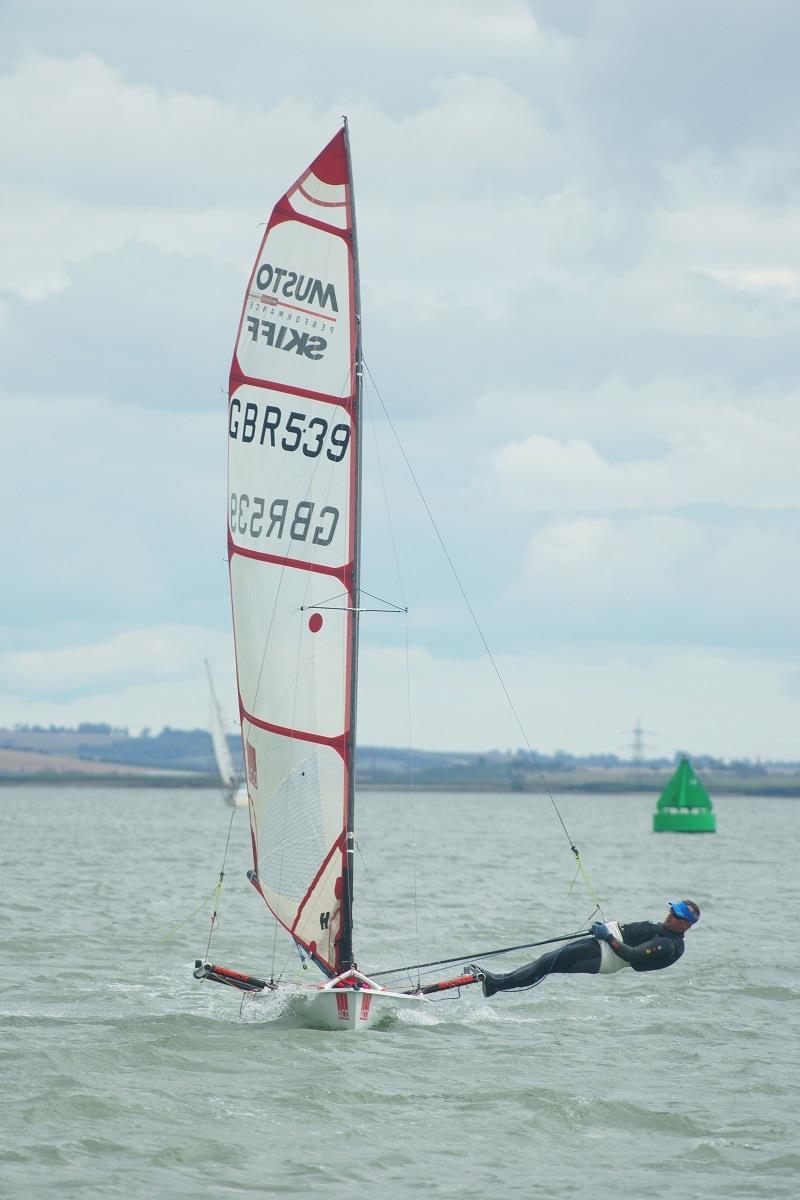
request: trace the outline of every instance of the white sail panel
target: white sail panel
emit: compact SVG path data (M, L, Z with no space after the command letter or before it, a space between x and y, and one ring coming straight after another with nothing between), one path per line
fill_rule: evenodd
M248 653L238 655L240 702L245 713L270 725L324 738L341 737L347 723L346 694L343 684L347 671L351 597L336 578L315 572L268 563L237 555L231 561L233 613L237 647L250 646Z
M248 782L252 805L251 818L256 868L260 890L275 914L310 952L332 966L336 961L335 941L339 933L343 855L343 799L345 788L343 757L336 750L300 739L277 736L247 721L243 731L249 771Z
M330 232L292 219L271 227L262 246L248 293L237 348L238 362L245 376L336 397L348 395L352 390L351 299L349 249L341 237L332 237Z
M348 219L346 197L346 190L343 186L326 184L310 171L288 195L289 203L296 212L317 219L323 220L340 228L346 228Z
M231 537L237 548L309 562L325 567L341 567L350 560L351 422L345 406L289 394L277 389L244 384L236 388L231 397L229 417L230 492L229 523Z
M356 639L355 608L358 534L357 297L349 159L345 130L340 132L274 208L247 288L230 376L229 423L228 545L239 699L253 837L254 882L273 912L325 972L334 973L352 961L348 837L351 808Z

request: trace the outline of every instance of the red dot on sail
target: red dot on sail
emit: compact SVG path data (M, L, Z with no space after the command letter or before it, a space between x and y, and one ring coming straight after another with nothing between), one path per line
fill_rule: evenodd
M308 627L311 632L314 633L318 632L321 628L323 624L323 618L321 614L317 613L313 613L309 619L308 623Z

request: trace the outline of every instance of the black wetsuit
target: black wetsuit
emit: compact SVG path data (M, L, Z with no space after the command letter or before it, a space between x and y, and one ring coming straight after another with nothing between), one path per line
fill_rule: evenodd
M601 961L600 943L593 937L585 937L569 943L506 975L494 975L487 972L484 993L490 995L497 991L530 987L551 973L598 973ZM637 971L646 971L662 969L677 961L684 952L684 936L658 923L643 921L620 926L623 941L614 940L611 944L615 953Z
M662 969L676 962L685 951L684 933L668 929L663 924L645 921L620 926L623 942L613 941L612 948L617 955L625 960L636 971L646 971Z

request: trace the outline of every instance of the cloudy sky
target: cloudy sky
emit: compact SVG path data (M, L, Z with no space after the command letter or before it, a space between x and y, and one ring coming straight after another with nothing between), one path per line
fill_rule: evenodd
M229 716L235 710L225 543L225 387L244 286L271 205L349 115L354 156L367 360L532 743L543 750L626 752L640 718L648 751L800 758L800 650L797 633L800 418L797 341L800 312L799 9L794 0L678 0L668 5L626 0L441 0L211 4L210 0L5 0L0 18L0 406L0 497L4 553L0 642L0 725L108 720L132 728L206 724L203 656L211 660ZM442 748L515 747L522 740L390 441L382 408L369 389L364 587L408 602L414 744ZM402 746L408 738L402 617L364 621L360 740ZM386 480L401 566L398 582L388 548L381 476Z

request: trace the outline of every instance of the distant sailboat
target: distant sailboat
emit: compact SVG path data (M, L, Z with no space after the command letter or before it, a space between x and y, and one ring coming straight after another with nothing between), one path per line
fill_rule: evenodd
M234 767L220 707L214 686L209 664L206 659L205 663L208 680L210 704L209 728L217 767L225 792L225 801L235 807L246 807L248 803L248 795L246 785L239 786L239 774Z
M710 797L700 783L688 759L684 757L659 798L653 820L653 831L698 832L715 832L716 820Z

